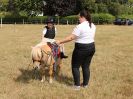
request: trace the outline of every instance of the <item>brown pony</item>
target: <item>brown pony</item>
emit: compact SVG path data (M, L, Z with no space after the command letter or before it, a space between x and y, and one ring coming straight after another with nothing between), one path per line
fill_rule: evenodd
M57 71L58 75L59 76L60 76L61 70L61 65L62 61L60 57L58 58L56 62L55 62L52 52L51 48L46 44L47 45L37 46L33 47L31 53L33 62L33 66L37 68L39 71L41 78L41 82L45 81L45 75L46 77L45 73L45 69L48 68L49 79L49 83L52 83L52 81L54 74L53 76L54 72L53 69L53 65L56 64L58 72Z

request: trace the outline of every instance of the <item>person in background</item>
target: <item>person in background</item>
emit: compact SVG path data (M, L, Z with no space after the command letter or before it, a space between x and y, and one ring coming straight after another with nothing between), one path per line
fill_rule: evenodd
M91 20L91 16L88 10L87 9L83 9L85 10L80 11L79 16L79 20L80 24L76 26L71 34L65 38L61 40L55 42L59 45L62 44L69 42L73 40L75 40L75 47L73 51L71 64L72 66L72 72L74 80L74 88L78 90L80 89L80 85L81 86L85 88L87 87L89 82L90 76L90 64L93 56L95 52L95 46L94 39L95 35L96 27L92 22ZM80 83L80 73L79 69L81 65L82 69L83 77L83 81L84 82Z

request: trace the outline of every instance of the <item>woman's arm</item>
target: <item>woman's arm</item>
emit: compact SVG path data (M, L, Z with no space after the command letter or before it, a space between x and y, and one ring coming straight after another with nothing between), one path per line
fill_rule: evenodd
M73 34L70 35L64 39L63 40L57 41L56 42L58 45L61 44L69 42L77 38L77 36Z

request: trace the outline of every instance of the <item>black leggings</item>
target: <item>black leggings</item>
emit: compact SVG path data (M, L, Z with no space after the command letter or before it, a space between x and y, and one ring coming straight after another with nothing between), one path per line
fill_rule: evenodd
M83 85L88 85L89 80L90 76L90 67L89 69L91 61L91 60L95 52L95 45L94 43L86 44L75 43L75 47L72 55L72 72L74 80L74 85L79 86L80 86L80 73L79 69L81 65L82 66L83 80Z

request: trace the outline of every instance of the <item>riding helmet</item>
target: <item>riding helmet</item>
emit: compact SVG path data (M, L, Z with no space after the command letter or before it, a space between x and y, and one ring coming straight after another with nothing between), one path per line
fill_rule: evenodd
M49 23L54 23L54 19L52 17L48 17L46 21L47 25Z

